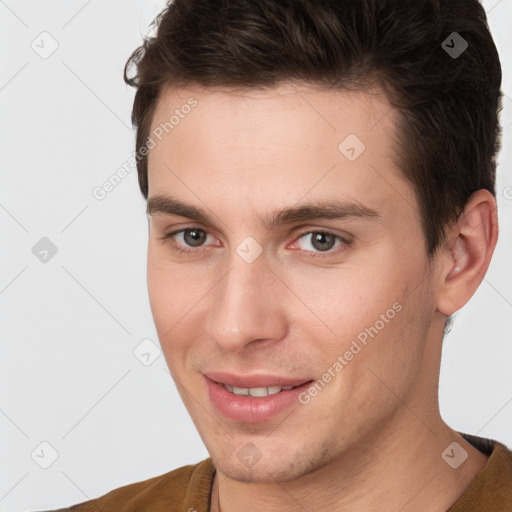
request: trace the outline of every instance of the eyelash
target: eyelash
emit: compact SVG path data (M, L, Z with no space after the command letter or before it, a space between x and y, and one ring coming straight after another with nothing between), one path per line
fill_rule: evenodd
M309 234L325 234L333 236L341 241L342 245L334 249L330 249L327 251L320 251L316 252L312 251L306 251L306 257L310 258L327 257L339 254L347 249L350 245L351 241L336 234L328 230L310 230L299 235L296 240L298 240ZM205 251L204 247L195 249L186 248L178 245L172 240L174 236L183 232L195 230L202 231L208 235L209 233L204 229L191 226L166 234L161 238L165 243L169 244L174 251L185 255L201 253Z

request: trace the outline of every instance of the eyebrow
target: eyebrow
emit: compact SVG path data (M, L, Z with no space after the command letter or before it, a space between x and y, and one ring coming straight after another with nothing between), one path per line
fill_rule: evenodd
M322 219L335 220L349 218L370 218L381 219L380 214L375 210L363 205L356 201L333 200L335 201L317 201L313 203L290 207L272 213L261 220L266 227L271 228L281 225ZM204 210L193 205L187 204L171 196L165 195L156 195L148 198L146 210L147 215L161 214L185 217L206 224L213 224L213 222Z

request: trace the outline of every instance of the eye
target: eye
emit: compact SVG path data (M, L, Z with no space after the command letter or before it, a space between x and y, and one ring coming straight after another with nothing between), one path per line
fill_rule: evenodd
M306 256L311 257L322 257L327 252L326 256L331 256L347 249L350 242L344 238L328 231L311 231L301 235L297 241L299 248L311 253ZM307 242L301 244L301 240ZM339 241L338 245L335 244ZM336 248L336 250L331 250Z
M206 239L207 235L205 231L195 228L190 229L185 229L177 234L181 234L183 239L185 243L193 247L198 247L202 245Z
M297 238L293 245L298 245L301 250L305 251L307 257L311 258L318 257L327 257L336 255L346 250L350 244L350 240L328 231L318 230L304 233ZM181 254L199 254L206 251L207 242L209 237L214 238L203 229L195 227L189 227L180 229L164 235L161 239L170 245L173 250ZM218 242L213 245L220 246Z
M210 235L203 229L193 227L189 227L166 234L162 238L165 242L170 243L171 247L178 252L186 254L203 252L205 250L201 247ZM176 243L176 238L179 243Z

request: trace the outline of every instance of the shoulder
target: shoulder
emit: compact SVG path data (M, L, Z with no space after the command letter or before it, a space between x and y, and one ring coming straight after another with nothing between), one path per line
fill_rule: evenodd
M466 491L448 512L491 512L512 511L512 451L504 444L492 439L483 438L461 433L464 438L483 453L489 457L487 463L481 471L475 478Z
M206 503L209 499L214 470L210 457L209 458L195 464L181 467L159 476L117 488L100 497L65 508L58 509L51 512L99 512L103 511L130 512L149 510L156 512L160 510L165 510L170 512L174 510L185 510L186 502L190 500L196 503L197 508L202 501Z

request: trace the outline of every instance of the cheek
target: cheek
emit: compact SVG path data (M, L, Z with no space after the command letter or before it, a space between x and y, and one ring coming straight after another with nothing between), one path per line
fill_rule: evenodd
M180 298L185 295L183 290L164 272L160 272L157 266L148 267L148 290L152 314L154 322L161 348L169 369L174 378L180 378L179 369L187 348L184 343L185 338L180 334L187 325L187 318L183 312L184 305L180 305Z
M213 286L208 279L208 273L198 271L197 267L172 263L167 255L165 250L158 246L156 242L150 242L147 261L147 282L150 305L155 325L163 352L171 371L177 368L178 363L183 361L188 350L192 347L195 340L205 339L201 327L206 324L203 320L208 308L208 297L204 294Z
M381 310L373 312L373 319L368 319L373 328L367 329L363 332L369 334L363 356L361 360L368 371L371 383L379 387L384 395L392 392L403 398L412 392L421 373L425 355L425 349L429 334L433 305L430 283L423 272L404 269L404 274L390 281L392 293L387 296L394 301L394 311L389 310L389 304L383 303ZM376 335L371 337L370 330ZM369 397L373 392L368 389Z
M173 310L170 306L171 299L170 288L168 285L168 277L166 274L165 269L156 250L152 248L151 240L148 250L147 269L147 282L149 299L152 312L156 327L159 332L163 327L163 321L165 318L164 311L168 311L171 315Z
M176 340L180 329L186 317L184 317L190 297L190 291L180 269L176 266L171 267L160 249L153 247L150 241L147 264L147 282L150 305L155 325L162 348L166 352L171 340Z
M356 262L347 262L336 268L305 268L304 272L297 272L289 276L290 287L300 300L295 301L298 306L296 312L296 321L303 325L306 319L322 327L333 336L339 336L345 339L356 335L379 319L379 314L385 314L397 300L400 294L400 283L390 267L383 266L382 259L378 257L375 261L362 261L362 257Z
M429 294L425 271L416 263L396 265L397 258L389 251L376 255L371 261L360 261L356 264L345 265L336 270L317 271L316 275L296 274L293 289L302 290L301 298L310 308L305 317L303 307L297 311L296 323L311 333L315 325L316 332L315 344L310 347L327 367L333 364L337 357L347 355L349 373L368 365L376 370L380 369L390 375L399 369L408 373L417 365L421 355L422 343L425 338L431 298Z

